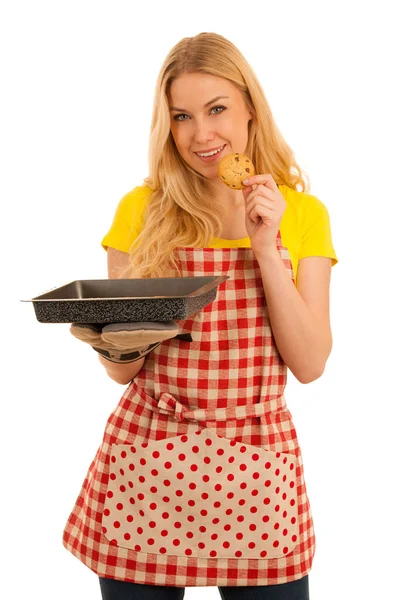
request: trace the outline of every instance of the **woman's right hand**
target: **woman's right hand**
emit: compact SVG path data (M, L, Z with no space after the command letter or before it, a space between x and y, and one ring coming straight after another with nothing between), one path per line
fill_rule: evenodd
M119 323L105 325L73 323L70 329L72 335L90 345L100 354L109 361L122 364L138 361L158 346L165 340L173 338L179 334L179 328L175 320L166 322L153 322Z

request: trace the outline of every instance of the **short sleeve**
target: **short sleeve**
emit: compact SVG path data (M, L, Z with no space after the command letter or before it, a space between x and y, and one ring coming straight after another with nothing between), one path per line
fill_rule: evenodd
M110 247L128 253L133 242L140 232L143 224L143 217L146 205L151 193L151 189L145 186L135 188L129 192L120 200L115 213L111 227L102 240L101 244L106 251Z
M332 258L332 266L339 262L333 245L329 213L323 202L314 196L307 195L307 200L304 204L301 222L301 243L299 256L299 260L306 257L315 256L322 256Z

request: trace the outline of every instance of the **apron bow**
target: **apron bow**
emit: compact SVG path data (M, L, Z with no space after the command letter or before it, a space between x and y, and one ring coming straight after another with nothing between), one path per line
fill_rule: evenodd
M185 416L188 411L193 412L191 411L169 393L162 393L158 402L158 408L160 413L165 414L172 415L176 420L180 421L185 420L186 416Z

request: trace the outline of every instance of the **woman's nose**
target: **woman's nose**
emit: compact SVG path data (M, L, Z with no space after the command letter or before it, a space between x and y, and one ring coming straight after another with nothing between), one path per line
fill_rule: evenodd
M213 139L214 139L215 135L213 131L209 127L209 123L202 121L196 123L195 128L194 135L196 143L201 144Z

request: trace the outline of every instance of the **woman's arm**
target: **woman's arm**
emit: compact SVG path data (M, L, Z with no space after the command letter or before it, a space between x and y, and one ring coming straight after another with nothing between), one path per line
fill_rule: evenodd
M101 355L99 353L99 359L102 365L104 366L109 377L118 383L125 385L133 379L141 369L145 361L146 356L134 362L123 364L115 363L106 359ZM117 279L122 277L125 269L129 266L129 255L126 253L109 247L107 251L108 279Z
M137 374L143 366L146 356L134 362L123 364L115 363L105 358L99 354L99 359L102 365L104 366L109 377L119 384L125 385L129 383Z
M282 358L295 377L302 383L309 383L319 378L323 372L332 347L332 338L329 311L329 294L331 270L331 259L326 257L308 257L300 260L298 265L297 288L291 280L278 250L273 249L266 254L257 258L261 273L271 326L277 347Z

